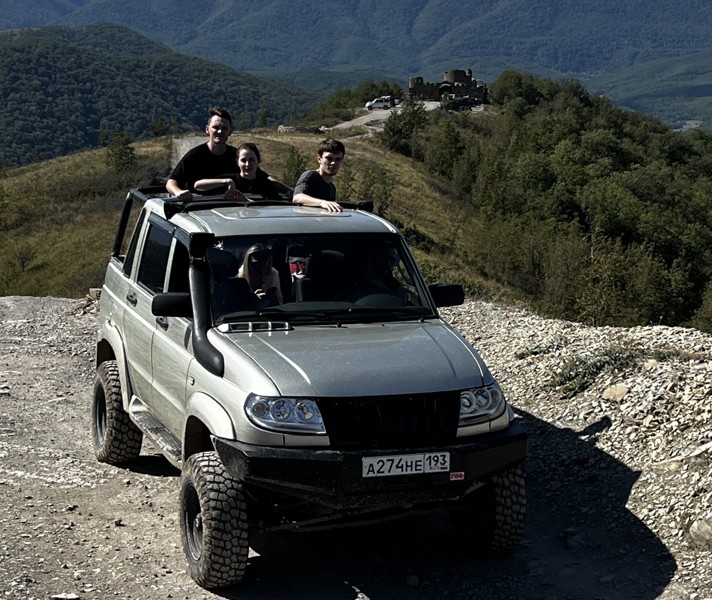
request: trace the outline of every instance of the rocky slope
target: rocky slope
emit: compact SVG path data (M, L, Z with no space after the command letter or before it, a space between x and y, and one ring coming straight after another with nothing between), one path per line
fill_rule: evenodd
M500 381L515 407L540 422L545 430L568 432L636 474L625 505L665 546L678 564L672 579L692 598L712 598L712 377L712 336L690 329L655 326L630 328L592 327L563 321L542 319L525 311L484 303L473 303L447 311L447 318L473 343ZM577 469L580 479L613 477L598 460L573 456L537 454L539 425L532 430L532 459L553 468ZM597 499L605 506L607 497Z
M434 598L543 599L712 599L712 507L712 336L677 327L599 328L540 318L522 310L475 301L443 312L444 317L460 329L482 355L508 395L529 432L531 456L526 465L528 520L522 549L509 559L487 562L471 561L452 542L450 525L435 519L408 520L372 528L302 535L274 534L255 538L247 580L240 589L215 595L196 588L186 573L179 540L177 517L178 474L147 444L140 462L126 470L99 464L93 459L89 430L96 305L90 300L0 297L0 500L0 594L4 598L276 598L430 599Z

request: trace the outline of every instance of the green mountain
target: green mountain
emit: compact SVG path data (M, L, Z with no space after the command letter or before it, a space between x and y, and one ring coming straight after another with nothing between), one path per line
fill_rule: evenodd
M53 157L107 143L115 133L124 132L133 138L145 138L152 132L203 130L209 106L218 105L230 108L238 128L277 123L301 113L316 101L315 94L295 89L234 70L228 66L176 53L168 47L122 26L104 24L75 28L54 26L0 33L0 165L10 166Z
M426 111L422 104L405 100L389 117L380 136L364 137L362 129L341 130L348 154L336 182L340 200L373 199L376 211L396 224L414 248L429 281L461 281L470 293L517 299L553 317L617 326L656 324L693 326L712 332L712 133L696 130L685 134L674 132L657 119L623 109L572 81L560 82L507 70L492 85L489 91L496 103L475 112ZM113 231L105 225L114 222L126 190L165 177L169 171L171 138L163 137L131 146L116 140L106 147L5 171L0 183L0 293L30 295L80 295L100 281ZM247 137L261 147L265 170L289 184L311 163L318 137L312 133L280 133L261 129L239 132L232 141Z
M599 81L602 93L626 106L661 116L677 127L686 121L701 120L710 127L701 97L709 104L710 94L693 79L674 78L674 67L696 62L698 53L707 51L712 33L712 3L702 0L579 0L481 0L475 3L452 0L423 0L380 2L373 0L344 0L319 5L303 0L263 0L257 4L231 0L82 0L68 1L30 0L0 1L0 28L57 23L77 25L106 22L120 23L182 52L223 63L242 71L323 90L368 79L392 78L405 87L409 76L420 75L431 81L440 81L445 70L472 68L475 76L491 84L503 70L513 68L555 78L570 78ZM650 70L660 83L658 94L650 87ZM665 111L667 99L677 103L675 111ZM627 87L648 92L625 93ZM705 84L712 83L707 71ZM670 97L671 88L680 92Z
M707 129L712 129L712 50L707 50L686 56L684 60L676 59L660 59L633 66L616 73L598 76L584 82L590 90L605 90L606 95L618 104L639 111L655 114L666 122L684 129L702 125Z

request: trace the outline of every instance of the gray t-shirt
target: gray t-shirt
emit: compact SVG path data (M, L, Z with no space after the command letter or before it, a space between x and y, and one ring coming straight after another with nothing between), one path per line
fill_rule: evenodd
M336 189L333 183L325 181L321 175L315 170L304 171L295 185L294 194L303 193L322 200L336 201Z

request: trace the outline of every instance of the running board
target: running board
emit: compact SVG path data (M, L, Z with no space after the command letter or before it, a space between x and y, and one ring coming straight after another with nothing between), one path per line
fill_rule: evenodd
M146 409L138 397L133 396L129 405L129 414L132 420L159 450L173 466L180 468L182 455L182 449L179 440L170 432L166 428L163 424L150 413Z

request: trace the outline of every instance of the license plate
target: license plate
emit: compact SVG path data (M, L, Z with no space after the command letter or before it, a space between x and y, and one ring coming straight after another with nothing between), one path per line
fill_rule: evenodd
M369 457L362 458L362 477L375 477L418 474L440 472L450 472L450 455L448 451L431 453Z

